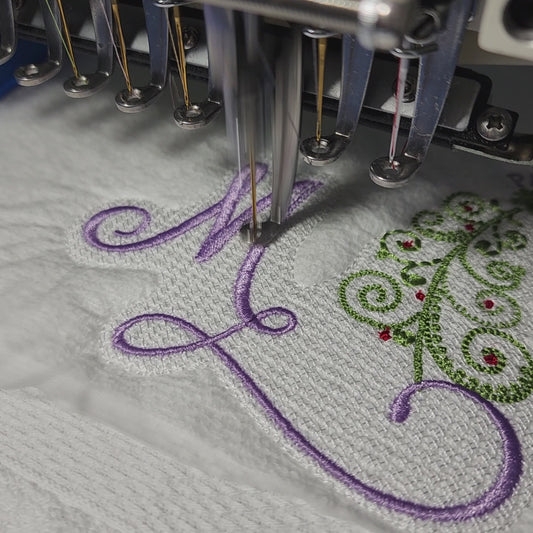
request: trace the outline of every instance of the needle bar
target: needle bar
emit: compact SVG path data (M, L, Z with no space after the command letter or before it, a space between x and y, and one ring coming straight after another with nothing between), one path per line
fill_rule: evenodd
M75 77L79 79L79 73L74 59L72 45L70 40L70 36L67 28L63 10L62 5L60 0L58 0L58 6L59 6L67 40L67 42L63 36L63 33L60 26L57 21L51 6L49 0L45 0L48 10L50 11L51 17L58 32L72 66Z
M253 139L250 142L249 152L250 166L251 192L252 218L251 224L252 242L255 242L257 238L258 221L257 220L257 206L256 183L256 176L255 153Z
M104 4L103 0L98 0L102 9L104 16L105 21L108 29L112 44L120 67L124 75L125 80L127 78L126 71L122 62L119 51L117 47L113 33L112 25L107 14L106 8Z
M117 0L112 0L112 10L116 25L116 29L118 37L124 75L128 91L131 95L133 89L132 87L127 60L126 51L126 46L122 28L118 4Z
M172 7L173 18L177 36L177 46L169 24L169 31L171 43L177 66L178 71L182 85L184 97L184 102L187 109L190 107L190 101L186 69L185 50L183 40L180 11L179 6Z
M72 65L75 77L79 79L79 72L74 59L74 54L70 34L68 28L66 19L63 7L62 0L57 0L63 26L66 42L66 46L68 50Z
M324 86L325 61L327 45L327 38L319 38L317 43L318 51L317 94L317 98L316 102L317 110L316 135L316 140L320 142L322 130L322 110Z
M389 152L389 162L394 168L395 164L394 158L395 160L401 117L401 105L403 101L407 77L409 65L409 59L402 56L399 60L397 83L395 98L395 107Z

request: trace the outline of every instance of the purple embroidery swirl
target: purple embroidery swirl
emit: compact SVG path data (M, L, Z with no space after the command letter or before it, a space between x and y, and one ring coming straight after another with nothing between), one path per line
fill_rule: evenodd
M220 355L221 347L216 343L247 327L268 335L282 335L291 331L297 326L297 316L291 311L282 307L274 307L254 313L250 304L250 294L252 281L256 268L264 254L266 249L262 246L257 245L250 248L240 268L234 287L234 303L237 315L241 322L214 336L210 336L189 322L176 316L158 313L140 315L128 320L116 328L113 338L113 345L124 353L139 356L166 356L179 353L190 352L203 347L210 347ZM188 344L166 347L145 348L132 345L126 338L129 330L139 323L161 321L175 325L196 336L200 340ZM277 328L265 324L264 320L271 317L285 318L285 323Z
M241 383L278 429L303 453L307 455L327 473L368 500L391 510L422 519L437 521L464 521L493 511L511 496L519 481L522 471L522 456L519 440L511 424L496 407L476 393L459 385L441 381L423 381L409 386L402 391L393 402L389 411L392 423L403 423L411 414L411 400L414 394L424 390L441 389L463 396L481 407L495 426L503 443L503 459L496 481L480 496L471 502L445 507L424 505L394 496L366 484L321 451L283 414L243 367L221 344L223 340L248 328L264 334L279 336L290 333L297 327L297 316L291 311L282 307L273 307L255 312L250 301L253 280L258 266L266 251L263 246L251 246L239 270L234 286L234 309L239 322L218 334L210 334L182 318L162 313L150 313L131 318L116 328L113 337L114 347L127 355L168 357L176 354L191 353L202 348L208 348ZM117 235L134 236L146 230L150 223L150 214L142 208L129 206L108 209L92 217L84 227L84 234L88 243L103 250L123 252L134 251L158 245L180 236L210 219L215 220L195 259L200 262L205 261L217 254L250 216L249 209L231 220L239 201L247 191L247 172L241 172L232 182L225 197L219 202L170 230L135 243L116 245L103 243L98 237L98 230L101 223L118 212L133 210L143 218L136 229L128 232L116 230ZM136 346L128 339L130 330L140 324L159 321L177 327L193 336L193 341L180 345L147 347ZM305 180L296 184L290 212L312 194L321 184ZM267 196L260 200L261 209L266 209L272 200ZM267 319L283 319L283 324L276 326L269 325ZM259 174L261 180L266 172L266 167L261 167Z
M140 356L168 356L174 354L193 351L200 348L208 347L244 386L273 422L293 444L310 457L325 471L351 489L373 502L394 511L404 513L420 519L429 519L435 521L464 521L493 511L512 495L522 473L522 456L519 440L510 423L496 407L476 393L456 384L442 381L424 381L406 387L392 403L390 415L393 422L402 423L407 419L411 411L410 402L412 396L418 391L435 388L445 389L462 395L481 406L495 425L503 442L503 463L495 483L483 495L469 503L446 507L429 506L396 497L366 484L344 469L310 442L280 411L234 357L229 354L218 342L248 326L272 334L282 334L291 331L296 325L296 316L284 308L272 308L254 315L249 323L242 322L217 335L211 336L186 320L173 316L158 314L142 315L129 320L116 329L113 341L116 348L128 354ZM149 322L158 320L167 321L196 336L199 340L185 345L162 348L146 348L134 347L125 340L124 336L128 329L139 322ZM285 326L275 331L261 323L262 319L281 312L290 319Z
M86 241L93 246L100 249L113 252L132 252L160 245L181 236L209 220L214 218L214 223L196 258L200 262L208 260L217 253L251 216L251 208L246 210L231 223L230 220L240 200L250 190L250 169L246 168L239 172L232 181L225 196L218 202L180 224L163 232L136 242L121 244L112 244L101 241L98 236L98 231L101 225L111 217L118 214L129 212L135 212L142 217L140 224L134 229L130 231L115 230L115 234L121 236L137 236L148 228L151 221L151 216L147 210L136 206L117 206L102 211L90 218L83 228L83 233ZM267 170L266 164L257 165L256 180L259 184L265 177ZM258 201L258 209L262 211L270 206L270 197L265 197Z
M221 347L216 343L251 325L244 323L239 323L214 336L209 335L189 322L176 316L158 313L140 315L128 320L116 328L113 338L113 345L124 353L137 356L167 356L179 353L192 352L200 348L209 347L216 350ZM163 348L143 348L130 344L126 338L127 332L137 324L145 322L153 322L161 321L180 327L184 330L197 336L199 340L188 344L172 346ZM261 324L263 332L278 336L294 329L297 323L295 315L291 312L282 308L271 308L258 313L255 318L260 325L262 319L275 315L288 317L287 323L279 328L271 328Z
M83 234L87 243L99 249L111 252L133 252L161 245L179 237L212 219L214 222L207 237L202 244L195 258L198 262L207 261L217 254L251 217L251 207L246 209L232 220L233 215L239 202L250 191L250 170L246 168L237 174L231 183L225 196L219 201L197 214L176 226L153 236L135 242L116 244L107 243L101 240L98 235L101 225L112 217L129 212L139 215L141 219L137 227L129 231L119 230L113 231L116 235L122 237L137 236L147 230L151 221L151 215L146 209L136 206L117 206L101 211L90 218L83 227ZM318 182L310 181L300 181L295 184L291 209L293 210L317 189L322 185ZM257 205L258 212L262 212L269 208L271 203L271 194L258 200ZM260 182L266 177L267 167L263 164L257 164L256 181Z
M308 455L332 476L368 499L387 508L419 518L437 521L462 521L485 514L495 509L511 495L520 478L522 470L522 457L519 441L510 423L499 410L476 393L458 385L441 381L425 381L411 385L402 391L391 405L390 417L393 422L402 423L407 419L411 411L410 400L415 393L424 389L439 388L461 394L483 407L497 429L503 442L503 464L496 481L490 489L477 499L466 504L447 507L427 506L399 498L369 486L342 468L305 438L274 404L238 362L218 342L248 327L272 335L282 335L293 330L298 322L294 313L281 307L270 308L255 314L249 302L251 285L256 268L265 251L261 246L254 246L249 251L239 271L234 288L234 303L237 315L243 321L220 333L212 336L182 318L160 314L147 314L130 319L118 327L113 338L113 345L124 353L139 356L164 356L193 351L200 348L209 348L242 383L279 429L304 453ZM125 338L127 331L139 322L166 321L196 336L197 341L179 346L148 348L134 347ZM263 320L272 316L283 316L287 318L286 324L278 328L272 328L264 324Z

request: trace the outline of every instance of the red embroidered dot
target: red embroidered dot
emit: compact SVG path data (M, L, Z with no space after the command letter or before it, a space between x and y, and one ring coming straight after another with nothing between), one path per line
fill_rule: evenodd
M475 231L473 230L475 229L473 224L469 223L470 224L466 224L464 227L467 231L471 232Z
M390 340L392 337L390 333L390 328L387 327L382 331L379 332L379 336L381 340L386 341Z
M424 301L426 296L420 289L415 295L416 298L421 301Z
M404 241L402 244L403 248L406 249L412 248L414 245L413 239L408 241Z
M491 366L495 366L498 364L498 360L497 356L492 353L491 353L484 356L484 360L487 364Z
M493 301L491 300L486 300L482 303L484 303L484 307L487 309L492 309L494 306L495 305Z
M473 207L469 205L465 205L463 206L465 211L470 212L473 210Z

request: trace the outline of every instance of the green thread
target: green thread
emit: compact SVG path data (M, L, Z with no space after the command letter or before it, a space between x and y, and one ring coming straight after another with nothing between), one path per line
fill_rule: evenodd
M412 223L414 228L425 237L428 237L434 240L444 242L458 242L463 239L464 231L453 230L449 231L435 230L432 226L439 226L445 221L444 217L439 213L428 211L420 211L413 219Z
M411 231L394 230L386 233L383 236L380 240L380 249L377 254L378 258L383 259L390 258L401 263L408 263L411 259L402 258L398 255L390 250L388 246L387 241L390 236L397 236L402 235L404 239L398 239L394 242L399 251L410 254L410 253L417 252L421 249L422 243L420 237L415 233Z
M422 266L429 266L417 263L411 260L401 271L400 275L402 280L406 285L411 286L419 286L427 284L427 279L420 275L411 272L412 269Z
M339 296L341 304L345 311L355 319L369 324L376 328L384 328L389 327L389 325L361 315L357 313L349 303L346 294L346 289L354 279L370 276L381 278L389 282L393 290L394 296L392 302L386 303L388 291L384 286L377 283L370 284L358 291L357 298L362 307L368 311L388 312L398 307L401 301L401 286L393 277L381 272L372 270L365 270L352 274L341 282L339 289ZM368 298L373 291L376 295L375 299L376 303L371 303Z
M470 275L479 282L495 290L511 290L517 288L520 284L522 278L525 274L525 269L520 266L512 265L505 261L492 261L487 265L486 270L487 272L494 280L506 282L511 282L508 284L498 284L482 276L475 271L468 262L466 256L466 248L463 254L460 255L460 261Z
M502 211L495 200L489 202L474 194L468 193L455 193L448 197L444 203L444 210L451 217L463 224L471 222L481 222L487 217L489 218Z
M475 301L476 305L481 311L481 316L474 315L465 307L459 304L449 290L447 286L443 286L441 289L446 298L457 311L470 320L481 325L500 328L509 328L515 326L520 323L521 317L521 311L516 300L507 295L503 290L494 290L487 289L476 292ZM507 304L509 312L511 313L511 318L497 322L493 322L493 317L505 313L506 308L503 304L503 300ZM498 298L498 303L491 309L487 309L483 302L490 298Z
M484 357L493 356L498 362L493 366L482 365L470 354L470 345L474 337L473 330L464 338L461 347L464 357L468 364L480 372L491 374L498 374L502 372L506 365L506 358L503 352L493 347L486 347L481 350L481 353ZM493 390L489 383L489 390Z
M527 238L517 230L507 230L503 235L503 239L500 234L497 226L493 226L493 241L481 240L475 243L474 248L480 253L487 256L498 256L503 250L507 249L515 251L525 248L527 244Z
M469 249L488 258L500 255L503 250L517 251L526 248L527 237L515 229L500 230L502 224L522 225L513 218L521 209L505 211L494 201L486 201L472 194L456 193L444 201L443 214L435 211L421 211L412 218L415 231L396 230L387 232L381 237L377 258L381 260L392 260L404 265L400 272L400 279L405 286L412 287L429 284L425 292L422 309L398 323L385 322L358 312L354 307L356 302L367 312L388 313L398 308L404 297L400 283L392 276L376 270L365 270L351 274L339 285L339 298L341 305L348 315L375 328L389 330L393 340L401 346L413 346L414 382L423 380L423 357L425 349L429 352L440 369L454 382L477 392L488 400L509 403L524 400L533 391L533 361L525 345L503 330L518 325L522 317L519 305L507 292L518 288L525 273L525 268L495 258L487 263L484 274L475 271L468 259ZM446 300L457 312L478 326L467 333L460 344L464 363L470 368L480 373L480 377L471 376L462 368L457 368L443 343L441 332L441 303ZM505 352L491 343L472 352L472 342L480 335L487 335L516 348L527 364L520 367L515 381L505 385L480 382L482 375L493 376L502 374L509 365ZM485 287L474 294L475 313L460 304L449 289L448 279L450 264L458 262L472 278ZM456 245L442 257L417 262L413 258L424 248L421 236L440 242ZM356 290L354 306L348 301L347 290L351 284L369 276L378 279ZM484 238L490 230L490 239ZM431 267L437 267L431 276ZM393 251L389 247L389 243L394 244Z

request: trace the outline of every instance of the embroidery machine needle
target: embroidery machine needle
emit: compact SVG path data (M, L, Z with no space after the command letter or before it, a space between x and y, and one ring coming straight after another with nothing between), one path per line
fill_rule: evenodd
M57 6L58 6L61 19L61 24L64 30L63 32L60 25L57 21L51 6L49 0L46 0L46 5L52 16L52 19L60 37L72 66L75 78L80 79L79 71L75 62L72 44L62 3L62 0L57 0Z
M62 0L57 0L62 22L64 31L67 49L69 57L71 61L74 75L78 80L80 78L79 71L75 62L73 49L70 34L68 28L63 6Z
M177 5L172 8L173 19L177 37L177 46L169 24L169 33L172 47L179 75L181 80L184 97L185 106L187 110L190 108L190 100L188 86L186 67L185 52L182 30L180 9Z
M401 116L401 105L403 101L409 65L409 59L405 57L400 57L399 62L397 82L395 97L395 109L393 121L390 146L389 151L389 163L394 169L398 164L395 160Z
M318 144L321 139L322 123L322 119L324 83L325 61L327 45L327 37L322 37L317 39L318 57L317 64L318 62L317 77L317 96L316 103L317 111L316 134L316 140Z
M257 239L258 228L257 213L257 206L256 183L256 173L255 152L254 141L252 136L249 143L249 157L251 188L251 205L252 209L251 232L251 240L253 244Z
M123 71L128 91L131 95L133 91L128 66L126 52L126 46L122 28L118 4L118 0L111 0L112 4L112 8L113 16L115 21L119 44L120 49L121 61Z

